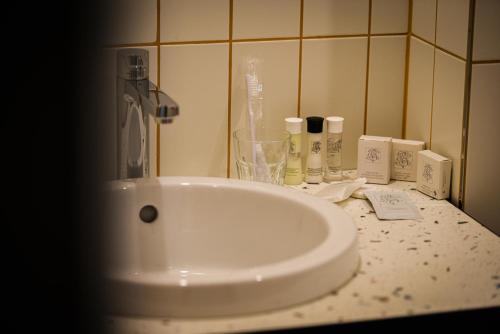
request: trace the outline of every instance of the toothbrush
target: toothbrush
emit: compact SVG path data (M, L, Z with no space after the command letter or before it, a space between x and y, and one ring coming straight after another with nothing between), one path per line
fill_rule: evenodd
M259 99L259 86L257 81L255 75L247 74L246 76L247 90L248 117L250 133L252 144L252 157L254 172L255 176L256 160L256 149L254 144L256 137L255 130L256 126L255 117L254 118L255 112L253 105L254 99Z
M256 133L257 121L262 118L262 102L263 98L262 93L263 89L261 83L259 83L254 68L255 64L251 63L250 65L253 72L252 74L246 74L247 91L248 115L250 134L252 142L252 154L254 174L257 180L265 182L270 182L271 180L269 167L266 162L264 153L260 144L255 143L256 137Z

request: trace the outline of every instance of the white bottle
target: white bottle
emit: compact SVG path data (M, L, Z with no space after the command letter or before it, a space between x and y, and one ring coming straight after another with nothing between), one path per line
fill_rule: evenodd
M305 182L310 183L321 183L323 179L322 168L322 151L321 146L323 126L323 122L324 118L322 117L312 116L314 117L307 117L307 127L308 137L307 156L306 165Z
M337 181L342 180L342 142L343 124L344 118L338 117L332 116L334 117L327 117L327 160L327 167L325 173L325 180L330 181Z
M290 142L290 148L288 154L284 183L290 185L296 185L301 184L303 179L302 170L301 147L301 138L303 118L285 118L286 126L286 130L290 133L291 137Z

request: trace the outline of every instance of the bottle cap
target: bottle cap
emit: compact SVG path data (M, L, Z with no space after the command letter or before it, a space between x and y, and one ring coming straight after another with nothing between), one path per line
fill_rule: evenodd
M303 131L301 130L302 126L303 118L298 118L292 117L290 118L285 118L286 127L286 131L287 131L291 134L299 134Z
M339 117L333 116L331 117L327 117L327 124L328 132L331 133L342 133L343 131L343 123L344 119L343 117Z
M312 116L311 117L307 117L307 131L310 133L321 133L323 130L323 123L324 117Z

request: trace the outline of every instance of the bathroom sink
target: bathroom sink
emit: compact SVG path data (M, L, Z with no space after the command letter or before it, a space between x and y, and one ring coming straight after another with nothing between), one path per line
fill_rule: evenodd
M110 207L104 228L104 260L105 270L104 289L107 313L117 315L195 317L242 314L276 309L312 300L328 293L348 281L357 269L359 258L356 242L357 230L352 220L340 207L296 190L269 184L219 178L187 177L161 177L115 181L108 183L106 194Z

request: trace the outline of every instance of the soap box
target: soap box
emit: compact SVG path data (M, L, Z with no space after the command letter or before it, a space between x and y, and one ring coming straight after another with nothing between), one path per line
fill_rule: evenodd
M426 150L418 152L417 167L417 190L421 191L421 192L437 199L445 199L449 197L452 162L451 160L429 150Z
M391 150L392 146L391 137L368 136L364 135L359 138L358 145L358 160L357 164L358 168L358 177L365 177L368 183L387 184L389 183L391 170Z
M423 141L392 139L392 152L391 175L391 179L407 181L416 181L417 171L417 155L418 151L424 150L425 144Z

